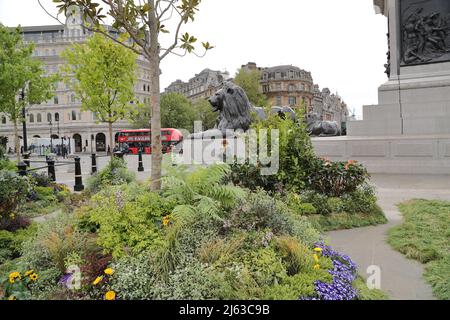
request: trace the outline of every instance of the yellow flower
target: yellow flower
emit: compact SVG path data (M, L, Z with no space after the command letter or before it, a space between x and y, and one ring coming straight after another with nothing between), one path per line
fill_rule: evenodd
M14 272L10 273L9 277L15 279L19 278L20 279L21 277L19 272Z
M14 272L10 273L9 277L9 281L12 285L15 281L15 280L19 279L20 281L21 277L21 276L19 272Z
M97 285L98 284L102 281L103 277L104 276L99 276L101 277L97 277L93 282L93 285Z
M11 301L13 300L17 300L15 296L13 295L12 295L7 299Z
M25 276L29 276L35 272L32 270L28 270L30 271L25 272L24 276L25 274Z
M170 223L171 221L171 217L169 214L167 217L166 215L163 219L163 226L167 227Z
M317 265L314 265L313 269L314 267L314 270L319 270L321 268L319 264L315 264Z
M322 253L323 251L323 249L318 247L314 249L315 252Z
M105 295L105 299L111 301L111 300L115 300L116 296L116 293L113 291L108 291Z
M313 257L315 262L318 263L319 261L319 256L316 254L314 254Z
M104 273L107 275L112 275L114 274L114 270L112 268L108 268L104 270Z
M38 276L36 273L32 273L29 277L31 281L32 280L34 282L38 280L39 277Z

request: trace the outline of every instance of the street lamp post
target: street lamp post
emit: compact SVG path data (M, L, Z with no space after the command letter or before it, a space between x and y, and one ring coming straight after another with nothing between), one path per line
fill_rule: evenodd
M24 154L27 153L28 147L27 140L27 136L26 117L26 109L24 104L22 109L23 127L23 144L24 142L23 148L23 152ZM20 98L22 102L25 100L25 89L22 89L20 94Z
M53 153L53 137L52 126L52 122L50 118L49 122L50 130L50 146L51 148L50 153Z

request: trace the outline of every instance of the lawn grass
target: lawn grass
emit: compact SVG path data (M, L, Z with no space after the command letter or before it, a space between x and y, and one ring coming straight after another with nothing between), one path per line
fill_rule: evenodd
M399 208L405 218L405 222L401 225L393 228L389 231L388 243L395 249L404 254L406 257L417 260L426 265L424 277L432 286L434 295L438 298L444 300L450 300L450 202L441 201L414 200L399 205Z
M374 212L368 214L366 213L334 213L327 215L309 215L308 219L313 226L314 227L322 232L348 229L384 224L388 222L382 210L377 205Z

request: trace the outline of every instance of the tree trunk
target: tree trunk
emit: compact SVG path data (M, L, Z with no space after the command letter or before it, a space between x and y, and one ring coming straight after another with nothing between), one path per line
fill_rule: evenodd
M14 127L15 145L16 150L17 162L18 164L21 160L21 154L20 143L19 139L18 132L17 120L15 118L13 121Z
M150 99L152 115L151 116L151 148L152 152L151 161L151 191L158 191L161 189L162 163L161 127L160 100L160 47L158 39L158 22L155 10L150 10L149 15L149 31L150 45L148 58L150 63L150 69L151 95ZM154 8L155 0L149 0L150 8Z
M151 191L157 191L161 189L162 161L161 131L160 97L160 78L159 57L152 58L151 65L151 111L152 109L151 118L151 148L152 152L151 161L152 161L151 168Z
M110 143L109 147L110 152L110 156L111 162L113 159L113 150L115 146L114 147L113 134L112 122L109 122L109 137Z

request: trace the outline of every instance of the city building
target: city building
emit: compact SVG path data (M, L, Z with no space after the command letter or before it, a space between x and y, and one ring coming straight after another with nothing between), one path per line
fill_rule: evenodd
M330 88L325 88L321 90L318 85L314 85L314 95L312 107L312 111L318 114L322 120L329 121L335 121L342 125L344 123L348 122L350 117L348 108L346 104L338 94L331 93Z
M55 97L48 101L39 105L34 105L27 107L27 123L28 139L37 138L52 138L58 141L64 137L74 139L75 146L72 146L72 151L79 152L100 152L107 151L108 147L113 148L108 141L108 124L98 123L94 113L81 111L81 103L65 82L61 81L57 85ZM43 66L47 74L57 73L65 61L59 56L65 49L75 43L82 43L93 34L82 27L82 18L78 7L73 7L68 12L65 25L23 27L23 36L26 43L34 42L35 46L33 56L43 62ZM150 71L144 58L140 55L137 60L137 78L135 87L136 97L141 102L149 102L150 92ZM6 116L0 114L0 139L8 149L14 150L14 138L13 125ZM114 134L117 138L119 130L131 128L131 126L127 121L120 121L113 125ZM106 26L111 34L114 34L113 28Z
M189 100L194 100L211 97L221 86L223 82L229 80L230 76L228 72L214 71L209 69L205 69L187 82L183 82L182 80L177 80L171 84L165 89L165 93L169 93L174 92L182 94L186 96Z
M267 97L272 106L284 106L299 107L304 105L309 110L311 109L313 97L313 81L311 73L291 65L287 65L261 69L261 83L260 81L262 91Z
M305 105L308 112L315 112L319 115L321 120L334 121L343 126L348 121L349 115L348 109L346 104L338 94L332 94L328 88L320 90L318 85L314 83L311 73L291 65L278 66L267 68L258 67L255 62L249 62L248 64L242 65L241 69L250 71L257 70L261 72L260 90L265 94L272 106L289 106L295 108Z

